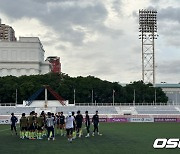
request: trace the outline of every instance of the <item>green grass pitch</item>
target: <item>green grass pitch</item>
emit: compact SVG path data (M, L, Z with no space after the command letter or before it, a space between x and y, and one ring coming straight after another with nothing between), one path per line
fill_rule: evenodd
M56 136L56 141L47 141L47 139L39 140L22 140L17 136L12 136L10 132L10 125L0 125L0 154L150 154L160 154L173 153L175 154L180 152L180 149L153 149L153 143L156 138L180 138L180 123L100 123L100 132L104 135L87 138L83 137L82 138L78 138L71 143L68 142L66 137ZM85 130L83 130L83 131L85 135ZM91 128L92 131L92 125Z

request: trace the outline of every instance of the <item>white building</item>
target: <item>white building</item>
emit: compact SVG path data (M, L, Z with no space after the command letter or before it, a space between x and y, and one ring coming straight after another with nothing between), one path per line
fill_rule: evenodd
M172 105L173 104L180 105L180 84L170 84L164 83L166 84L156 84L156 88L157 87L163 88L161 89L165 92L167 97L168 97L168 104Z
M50 70L51 65L48 61L44 61L44 54L45 52L41 43L38 37L21 37L20 36L19 41L7 42L9 41L1 41L0 44L0 76L6 76L11 75L16 76L27 75L31 75L44 74L49 73L51 69Z

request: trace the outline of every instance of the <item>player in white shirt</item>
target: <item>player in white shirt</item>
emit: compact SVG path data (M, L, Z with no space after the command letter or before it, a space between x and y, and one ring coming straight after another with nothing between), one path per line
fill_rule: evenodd
M73 118L75 117L73 117L71 112L69 112L67 117L66 118L66 128L68 140L70 142L72 142L72 138L73 128L73 123L75 119Z
M55 140L54 130L55 124L55 120L53 116L52 118L52 113L48 112L48 117L46 118L46 122L48 134L48 140L50 140L50 132L52 132L52 139Z

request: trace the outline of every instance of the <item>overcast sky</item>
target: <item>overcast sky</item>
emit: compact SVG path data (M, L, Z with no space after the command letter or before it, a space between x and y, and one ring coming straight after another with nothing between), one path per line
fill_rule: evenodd
M57 56L61 57L62 71L63 72L72 76L86 76L90 75L98 77L104 80L114 81L122 83L128 83L132 81L142 80L141 71L141 42L138 38L138 10L150 8L158 10L158 39L155 43L155 59L157 68L156 71L156 82L180 83L180 0L0 0L0 17L3 23L10 25L13 27L16 33L16 37L23 36L30 36L39 37L46 51L45 56Z

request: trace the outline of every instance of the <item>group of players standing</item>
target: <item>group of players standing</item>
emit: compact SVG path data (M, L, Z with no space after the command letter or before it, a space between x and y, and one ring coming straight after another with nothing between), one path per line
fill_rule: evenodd
M27 118L25 114L26 113L22 113L22 117L20 119L20 138L23 139L27 138L28 139L43 139L44 136L47 136L48 140L53 139L51 140L55 140L55 134L60 134L62 136L63 136L67 135L68 139L69 143L70 142L77 137L81 137L82 135L82 128L83 122L85 123L87 134L85 137L90 137L90 125L91 123L90 118L88 114L88 111L85 112L85 117L83 120L83 116L80 111L77 111L77 115L75 115L75 112L69 112L67 117L63 116L63 112L59 112L56 114L49 112L46 115L44 111L41 112L40 116L36 116L38 115L33 110ZM99 122L99 118L98 111L96 111L95 115L93 115L92 119L92 123L94 127L94 128L92 135L93 137L96 131L98 135L103 135L101 134L100 134L98 128ZM14 128L15 131L17 135L15 124L17 122L17 118L12 113L11 122L11 128L12 132ZM56 133L55 132L55 126L56 128Z

